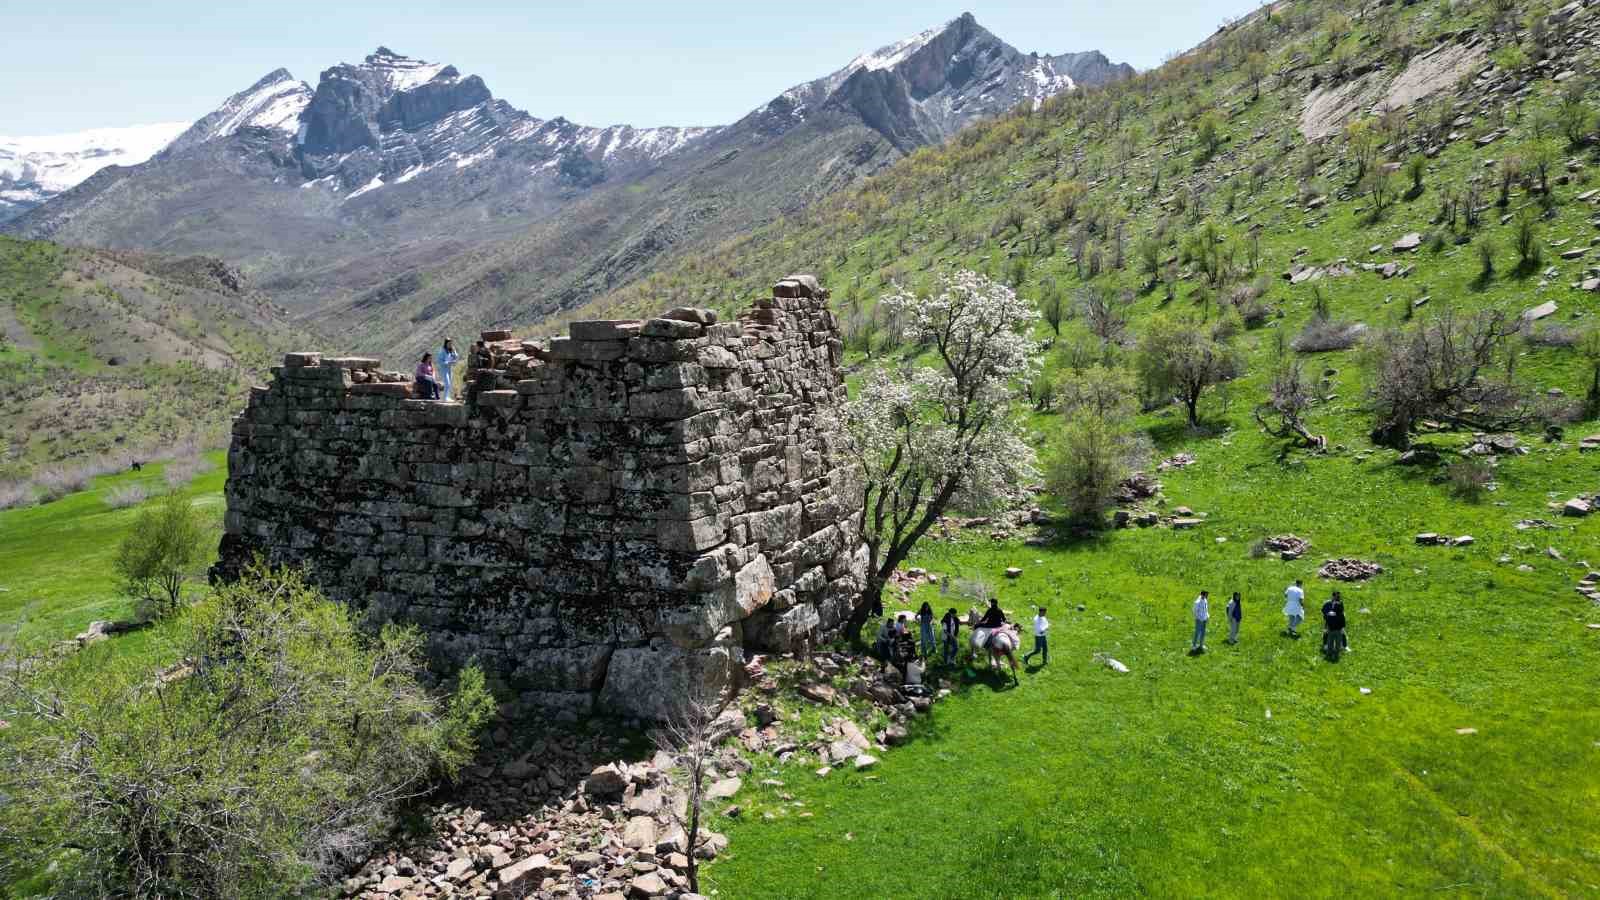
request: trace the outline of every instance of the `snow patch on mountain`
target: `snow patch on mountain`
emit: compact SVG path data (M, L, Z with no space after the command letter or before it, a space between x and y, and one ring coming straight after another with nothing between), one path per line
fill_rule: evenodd
M0 188L19 195L31 192L53 194L69 189L108 165L132 166L144 162L164 148L187 127L187 123L160 123L152 125L95 129L65 134L16 137L0 136Z
M299 116L311 100L312 92L306 84L294 79L287 70L281 68L265 76L249 88L230 97L218 108L195 122L172 142L167 151L174 152L235 134L247 127L263 128L295 135L300 129Z

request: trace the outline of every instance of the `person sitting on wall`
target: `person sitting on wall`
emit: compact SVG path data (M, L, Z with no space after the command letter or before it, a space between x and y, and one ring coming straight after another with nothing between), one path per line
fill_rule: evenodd
M895 619L891 617L885 617L882 622L874 640L871 651L873 657L885 663L890 663L895 634Z
M441 386L436 377L432 353L424 353L415 371L415 389L418 399L435 400L441 399Z
M917 660L918 656L917 644L902 614L898 614L895 618L894 638L892 645L892 662L901 674L902 681L906 681L908 665Z

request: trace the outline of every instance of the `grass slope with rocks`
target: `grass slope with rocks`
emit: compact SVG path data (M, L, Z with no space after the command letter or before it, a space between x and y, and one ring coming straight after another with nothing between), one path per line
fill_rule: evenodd
M943 270L973 268L1010 283L1047 312L1064 309L1046 366L1068 369L1077 356L1127 365L1141 331L1158 313L1211 321L1236 313L1244 325L1237 343L1245 374L1202 398L1198 430L1172 405L1143 411L1134 421L1154 458L1190 453L1199 461L1161 474L1168 516L1178 504L1206 513L1199 528L1113 531L1090 538L1046 534L1044 547L977 536L925 543L910 562L936 572L999 582L1002 602L1019 619L1048 604L1056 621L1052 663L1015 689L965 691L876 772L817 780L805 770L773 773L814 815L802 819L772 792L728 827L732 856L707 870L724 896L1077 896L1443 891L1481 896L1583 895L1600 891L1595 804L1600 718L1587 698L1600 686L1600 608L1575 588L1600 558L1593 519L1560 517L1565 500L1596 495L1597 459L1575 439L1600 430L1566 409L1565 436L1550 441L1532 424L1519 437L1528 454L1494 457L1477 489L1453 490L1447 465L1399 465L1400 452L1371 444L1370 383L1358 327L1324 351L1313 321L1363 327L1366 336L1428 320L1498 308L1516 317L1553 302L1513 345L1518 383L1561 402L1582 398L1594 369L1572 346L1596 315L1595 88L1587 80L1600 34L1593 9L1583 5L1277 3L1125 85L1073 94L989 123L919 153L849 193L705 254L692 255L574 317L636 315L669 304L738 308L781 271L816 271L831 288L856 361L892 360L902 355L874 301L895 284L922 287ZM1322 454L1262 434L1250 411L1263 398L1280 355L1299 360L1313 382L1310 430L1329 439ZM1299 643L1279 636L1283 587L1304 578L1315 606L1342 588L1350 610L1354 652L1336 666L1316 656L1317 625ZM1245 595L1242 645L1188 657L1189 601ZM1110 352L1075 314L1091 290L1128 323ZM1316 576L1322 560L1341 556L1379 562L1384 571L1358 585ZM1260 539L1289 531L1312 541L1303 559L1288 562L1250 552ZM1416 437L1447 461L1476 442L1470 428ZM1038 414L1035 437L1047 455L1053 448L1059 416ZM1474 539L1459 546L1418 546L1424 532ZM1128 676L1104 668L1106 654L1127 663Z
M120 254L0 237L0 415L9 423L0 442L0 480L25 478L48 466L66 467L109 456L135 458L190 439L214 445L225 438L227 424L252 380L261 380L272 357L305 338L270 301L244 288L226 266L200 258L173 259L137 254Z
M1341 894L1543 897L1600 894L1600 607L1576 588L1600 559L1600 520L1560 515L1563 502L1600 492L1599 458L1578 444L1600 424L1570 420L1559 438L1532 426L1516 437L1529 452L1490 456L1475 487L1454 489L1446 465L1400 465L1400 450L1372 445L1361 342L1347 350L1283 350L1314 320L1364 324L1369 335L1427 319L1441 309L1522 311L1557 303L1514 347L1520 384L1581 399L1593 371L1555 326L1577 333L1593 321L1593 114L1588 72L1600 29L1589 6L1484 2L1348 5L1302 0L1259 12L1128 84L1068 95L972 129L943 147L922 150L861 187L709 253L692 256L576 316L635 314L681 304L739 307L784 271L815 270L830 287L858 364L902 356L874 300L897 282L918 289L943 270L971 267L1008 281L1046 310L1096 297L1127 321L1126 337L1102 343L1081 316L1064 315L1045 365L1064 371L1085 357L1123 367L1155 315L1238 316L1243 376L1203 395L1198 429L1173 405L1152 405L1131 421L1154 461L1189 454L1195 462L1158 472L1163 492L1145 505L1166 519L1187 505L1199 524L1099 531L984 526L924 541L909 562L955 583L988 580L1014 619L1047 605L1054 624L1050 665L1026 670L1018 687L960 670L936 673L958 689L912 723L910 741L861 773L846 767L819 778L817 756L753 757L735 815L707 823L731 843L704 872L705 890L726 897L1008 897ZM85 621L96 590L66 536L111 547L115 539L81 509L59 537L0 565L54 592L62 636ZM1251 416L1282 353L1301 360L1314 385L1306 425L1328 444L1316 453L1263 434ZM1352 652L1333 665L1318 657L1316 624L1298 641L1281 636L1282 589L1304 578L1313 610L1337 587L1348 598ZM1188 656L1190 601L1201 588L1214 595L1211 652ZM1384 571L1361 583L1318 578L1325 558L1375 561ZM967 595L924 583L892 608L967 606ZM1246 603L1241 644L1223 646L1222 599L1237 589ZM1419 434L1446 461L1477 442L1467 430ZM1262 538L1291 532L1311 542L1298 560L1257 552ZM1039 411L1031 424L1041 450L1052 452L1061 415ZM0 546L32 526L28 510L0 513ZM1416 543L1423 532L1474 539L1448 547ZM1387 98L1406 102L1385 116L1370 111ZM1420 190L1403 168L1420 157ZM786 709L819 724L826 711Z

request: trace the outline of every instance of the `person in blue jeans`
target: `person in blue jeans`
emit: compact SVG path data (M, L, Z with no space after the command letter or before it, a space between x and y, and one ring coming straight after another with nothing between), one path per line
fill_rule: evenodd
M934 613L929 602L925 601L921 606L916 616L919 625L920 649L921 657L925 660L932 659L937 649L934 633Z
M943 662L948 665L955 662L958 652L958 637L961 620L956 611L952 606L942 618L943 644Z
M1207 591L1201 591L1193 605L1193 613L1195 625L1191 654L1197 655L1205 651L1204 643L1209 616L1209 596Z
M454 400L453 385L453 365L459 361L460 357L450 339L445 339L440 353L437 360L437 379L440 385L441 399L448 400Z
M1023 663L1027 664L1030 658L1036 655L1042 655L1043 663L1047 665L1049 660L1048 645L1048 632L1050 624L1046 616L1047 611L1046 607L1040 607L1033 621L1033 630L1035 642L1032 650L1023 657Z

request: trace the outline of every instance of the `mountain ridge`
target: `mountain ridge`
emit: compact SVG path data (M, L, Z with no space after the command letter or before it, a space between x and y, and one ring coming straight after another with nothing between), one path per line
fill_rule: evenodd
M986 117L1076 87L1068 62L1104 60L1100 54L1024 55L965 16L865 55L818 79L790 88L732 124L701 128L595 128L558 117L543 120L494 96L480 77L380 47L358 64L341 63L323 71L314 89L277 69L223 103L146 164L103 172L0 228L23 236L122 249L217 255L239 266L308 323L332 332L353 328L374 337L382 350L411 350L433 341L422 333L447 323L465 330L573 307L646 269L658 256L766 222ZM1132 68L1078 64L1091 77L1121 78Z

